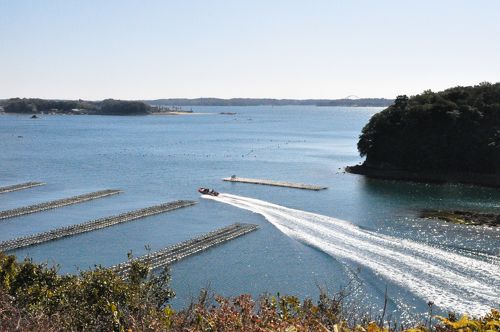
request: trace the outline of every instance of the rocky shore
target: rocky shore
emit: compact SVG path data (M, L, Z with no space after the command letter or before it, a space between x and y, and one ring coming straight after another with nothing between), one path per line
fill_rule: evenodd
M370 167L364 165L346 166L346 171L350 173L364 175L371 178L375 178L391 180L400 180L418 182L443 183L457 183L470 184L488 187L500 188L500 174L489 174L467 173L441 172L432 172L428 171L420 172L411 171L396 169L386 169Z
M491 213L482 213L467 211L453 211L431 210L423 210L420 215L421 218L438 219L458 224L473 225L481 225L493 227L497 227L500 226L500 215Z

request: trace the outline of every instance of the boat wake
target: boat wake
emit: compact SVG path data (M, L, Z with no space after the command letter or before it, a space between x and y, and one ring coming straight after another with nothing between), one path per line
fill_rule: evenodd
M313 246L339 260L351 262L367 267L379 276L404 288L426 301L431 301L444 310L475 315L480 315L500 306L500 258L489 254L485 261L417 242L384 235L362 229L351 223L331 217L285 207L260 200L222 193L218 196L202 196L205 198L228 204L260 214L286 235Z

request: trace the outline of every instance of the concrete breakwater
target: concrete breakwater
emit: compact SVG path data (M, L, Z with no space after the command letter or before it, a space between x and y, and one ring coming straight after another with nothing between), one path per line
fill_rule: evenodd
M23 237L16 238L11 240L0 242L0 251L7 251L33 245L83 233L88 232L126 222L146 217L189 206L196 204L195 201L178 200L128 212L114 216L102 218L74 225L55 229L45 232Z
M133 259L127 262L111 267L116 272L125 278L130 270L131 264L133 262L149 263L152 269L155 269L172 263L179 260L235 238L244 235L257 229L258 225L236 223L229 226L215 230L200 236L165 248L155 252L139 257Z
M25 182L27 183L22 183L13 185L0 187L0 194L5 193L21 190L26 189L33 187L45 185L45 183L41 182Z
M234 182L257 184L275 186L286 187L300 189L313 190L317 191L327 189L327 187L307 184L279 181L260 179L245 178L235 177L230 177L228 178L223 178L223 181Z
M80 195L62 199L55 200L51 201L23 207L2 211L0 211L0 220L19 216L38 212L83 202L95 199L117 194L122 192L118 190L107 189L107 190L98 191Z

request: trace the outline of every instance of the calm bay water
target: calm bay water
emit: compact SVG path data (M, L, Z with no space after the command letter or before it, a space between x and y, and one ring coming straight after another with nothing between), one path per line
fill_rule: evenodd
M205 286L222 295L276 293L314 297L318 296L318 285L334 291L354 278L358 287L353 295L358 302L376 312L382 305L386 285L388 289L390 313L407 319L427 310L427 301L435 301L444 310L453 309L478 313L492 306L499 307L500 287L500 231L488 228L457 225L417 218L420 208L445 208L500 212L500 190L462 185L431 185L366 179L359 175L344 174L340 168L361 162L356 149L357 139L362 127L379 108L303 107L200 107L192 109L205 114L180 116L114 117L98 116L46 116L33 120L26 116L0 115L0 186L27 181L44 181L46 186L0 195L0 210L7 209L107 188L123 189L124 194L0 222L0 241L176 199L194 199L200 202L195 206L16 251L16 255L59 264L62 273L70 273L99 264L109 266L125 260L129 250L138 256L146 253L145 245L155 250L235 222L255 223L260 226L258 231L172 265L173 286L177 293L176 306L184 305ZM328 190L316 192L274 187L221 182L221 178L235 174L244 177L254 177L326 185ZM196 190L200 185L243 198L236 202L229 196L219 201L200 199ZM238 112L234 116L218 114L220 112ZM439 290L429 291L430 285L438 285ZM466 288L475 289L471 294L466 294ZM320 224L327 228L315 229ZM439 259L446 256L448 263Z

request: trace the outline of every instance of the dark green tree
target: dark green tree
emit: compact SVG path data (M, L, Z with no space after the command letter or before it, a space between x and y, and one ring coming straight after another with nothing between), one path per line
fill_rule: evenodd
M491 174L500 172L500 84L483 83L472 87L456 87L435 93L429 90L410 98L406 96L398 96L393 105L374 115L363 129L357 146L361 156L366 156L365 166L379 168L418 171L470 172Z

